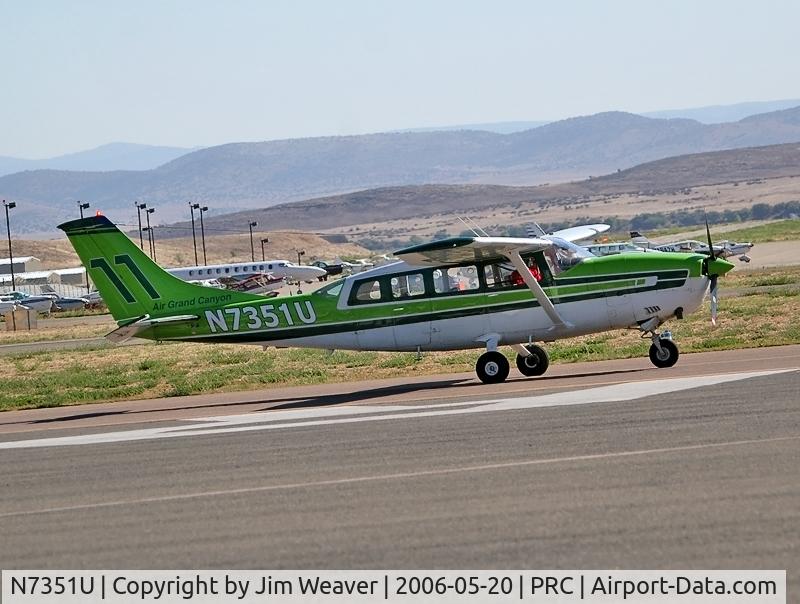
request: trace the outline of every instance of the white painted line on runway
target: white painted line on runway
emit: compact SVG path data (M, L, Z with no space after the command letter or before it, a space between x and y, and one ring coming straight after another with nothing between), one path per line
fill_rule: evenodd
M13 449L112 443L194 436L202 436L293 428L302 428L349 423L366 422L519 410L546 407L591 404L632 400L695 388L795 371L796 369L778 370L666 379L618 384L594 388L535 396L410 406L344 406L322 409L301 409L201 418L186 426L177 426L85 434L81 435L0 442L0 449Z
M0 519L43 514L82 511L142 504L163 503L201 498L239 495L274 491L335 486L380 481L409 479L483 471L574 462L596 461L638 456L695 451L800 440L800 435L791 436L689 445L660 448L569 456L447 468L326 480L279 484L223 490L208 491L125 500L107 501L39 509L0 513Z

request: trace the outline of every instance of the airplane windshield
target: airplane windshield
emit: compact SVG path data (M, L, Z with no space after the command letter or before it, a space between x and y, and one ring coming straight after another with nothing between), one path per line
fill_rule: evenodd
M545 257L553 274L557 274L575 266L586 258L595 257L592 253L586 249L566 240L552 236L553 248L545 251Z

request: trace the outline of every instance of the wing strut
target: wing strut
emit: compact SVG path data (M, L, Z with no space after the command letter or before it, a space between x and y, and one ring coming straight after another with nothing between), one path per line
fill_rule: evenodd
M549 298L540 285L532 275L529 268L522 259L518 251L514 249L508 249L505 253L514 266L545 312L556 328L569 328L573 326L562 318Z

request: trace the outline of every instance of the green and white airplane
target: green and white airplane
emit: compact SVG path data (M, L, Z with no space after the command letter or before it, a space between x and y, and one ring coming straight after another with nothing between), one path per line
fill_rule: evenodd
M120 327L106 336L116 343L134 337L163 341L213 342L358 350L420 351L486 348L476 363L477 376L485 383L503 382L509 374L509 363L498 347L506 344L517 351L516 366L524 376L541 376L548 367L548 356L539 343L615 329L634 328L653 341L648 355L657 368L675 365L679 352L668 333L657 333L659 326L672 317L680 319L698 308L710 286L712 297L712 320L716 312L716 278L734 268L728 261L703 254L649 254L633 253L596 257L570 242L551 236L535 238L456 237L403 249L395 254L402 260L348 277L309 294L269 299L255 294L211 289L180 280L159 267L106 217L96 216L61 224Z

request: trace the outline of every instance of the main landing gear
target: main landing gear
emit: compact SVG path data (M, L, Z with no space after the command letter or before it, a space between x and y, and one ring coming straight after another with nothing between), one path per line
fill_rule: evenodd
M480 356L476 364L476 374L483 383L492 384L505 381L509 374L510 365L505 355L496 350L490 350ZM531 377L543 375L549 366L549 361L546 351L538 345L531 344L526 346L518 345L514 347L519 351L516 358L516 365L518 369L524 376Z

